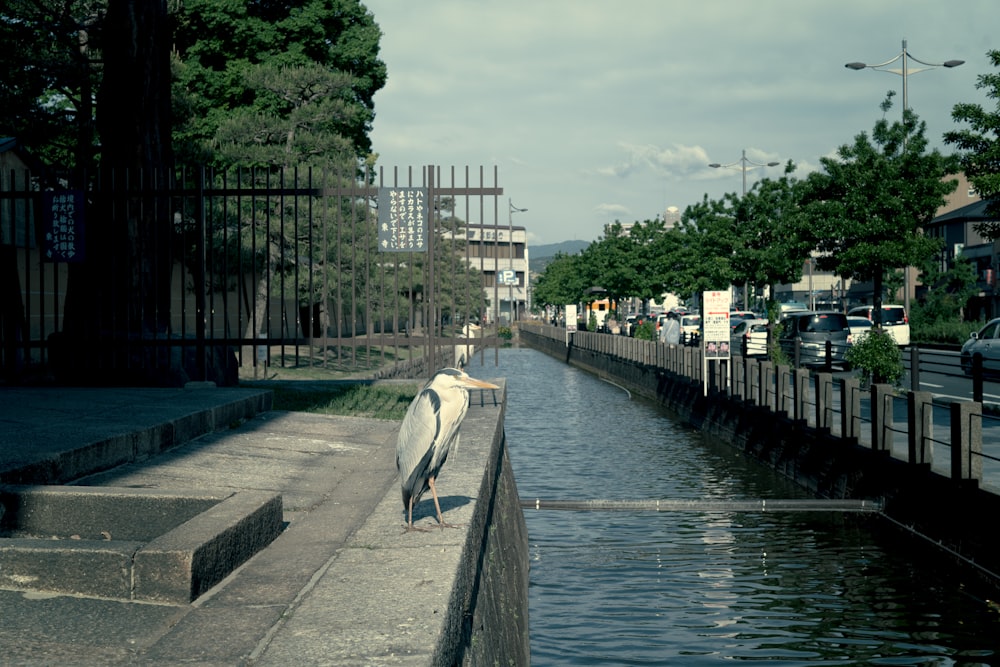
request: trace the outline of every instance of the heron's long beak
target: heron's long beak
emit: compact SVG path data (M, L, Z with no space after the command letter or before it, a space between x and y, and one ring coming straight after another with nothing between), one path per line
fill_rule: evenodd
M463 378L463 383L470 388L495 389L499 389L500 386L471 377Z

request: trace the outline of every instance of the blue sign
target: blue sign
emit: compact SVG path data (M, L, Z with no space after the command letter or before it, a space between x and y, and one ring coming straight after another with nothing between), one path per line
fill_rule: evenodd
M45 261L73 263L83 262L85 258L84 233L84 199L83 192L79 190L65 190L43 192L43 226L44 230L43 247L43 257Z

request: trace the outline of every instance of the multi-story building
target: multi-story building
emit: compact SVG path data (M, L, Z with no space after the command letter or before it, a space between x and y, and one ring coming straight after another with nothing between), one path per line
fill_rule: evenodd
M530 291L529 256L526 228L522 226L502 225L469 224L465 226L467 235L469 260L472 268L482 273L484 294L488 306L489 321L509 323L525 316L530 307L529 295Z

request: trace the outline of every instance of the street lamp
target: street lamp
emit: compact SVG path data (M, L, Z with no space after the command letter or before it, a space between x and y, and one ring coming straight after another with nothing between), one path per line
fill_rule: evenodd
M734 162L726 164L714 163L707 165L712 168L731 168L739 165L742 172L742 196L745 198L747 191L747 180L746 173L748 168L761 167L771 167L778 166L779 162L775 161L764 163L756 162L747 158L745 149L744 148L740 159ZM745 282L743 291L744 303L743 310L749 310L748 282Z
M941 67L952 68L962 65L966 61L960 60L949 60L942 63L929 63L912 56L907 49L907 41L903 39L901 52L891 59L885 62L872 65L861 62L852 62L844 64L846 68L854 70L870 69L895 74L902 77L902 105L903 119L905 124L905 115L908 108L908 75ZM910 309L910 267L904 267L904 309L909 315ZM910 59L924 66L910 69L909 64ZM886 67L901 60L900 68L890 68ZM906 138L904 133L904 146Z
M526 212L528 208L519 208L513 205L509 197L509 214L508 218L509 234L509 261L510 267L513 271L516 280L516 270L514 270L514 244L512 217L514 213ZM514 282L509 283L510 325L513 326L516 309L514 299Z

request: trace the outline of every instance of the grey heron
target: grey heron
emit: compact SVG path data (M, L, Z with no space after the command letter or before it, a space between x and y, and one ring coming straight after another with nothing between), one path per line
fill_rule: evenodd
M459 429L468 409L469 400L467 389L499 389L497 385L473 378L458 368L445 368L438 371L424 386L410 404L399 431L396 454L396 462L400 477L404 509L407 513L407 531L413 530L413 507L428 489L432 492L439 525L445 527L435 486L435 482L452 448L458 445Z

